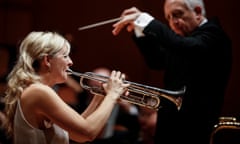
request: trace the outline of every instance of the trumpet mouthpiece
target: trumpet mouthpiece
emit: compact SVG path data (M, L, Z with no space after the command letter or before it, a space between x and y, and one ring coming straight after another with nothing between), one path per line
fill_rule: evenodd
M73 71L72 70L68 68L66 71L68 74L68 75L72 75L73 73Z

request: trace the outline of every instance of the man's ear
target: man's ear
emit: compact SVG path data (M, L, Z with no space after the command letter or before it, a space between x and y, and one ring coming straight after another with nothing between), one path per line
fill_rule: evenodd
M202 8L199 6L197 6L194 8L194 12L198 15L202 15Z

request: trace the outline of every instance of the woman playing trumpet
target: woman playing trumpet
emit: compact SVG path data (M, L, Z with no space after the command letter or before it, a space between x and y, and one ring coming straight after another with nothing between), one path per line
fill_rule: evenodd
M81 142L91 141L99 134L109 117L114 106L120 95L124 94L129 84L124 84L122 80L125 78L125 75L118 71L112 71L110 77L107 82L102 85L106 93L105 97L101 97L95 96L84 112L80 115L65 103L52 88L55 84L64 83L68 77L67 69L74 64L69 56L70 50L70 45L68 41L59 34L51 32L30 32L22 42L20 46L20 54L17 63L11 72L8 77L8 88L6 92L6 110L7 120L6 127L8 134L12 137L15 144L25 143L26 144L44 144L48 143L55 144L69 144L69 138L77 142Z

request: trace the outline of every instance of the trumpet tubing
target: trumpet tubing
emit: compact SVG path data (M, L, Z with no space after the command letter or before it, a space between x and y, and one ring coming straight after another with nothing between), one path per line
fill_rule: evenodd
M131 85L128 87L129 95L125 96L126 95L121 95L120 98L121 99L130 103L144 107L152 109L157 110L160 108L161 98L164 98L172 102L176 105L177 109L180 110L182 103L182 97L185 92L185 86L182 90L176 91L172 91L158 88L150 86L132 82L124 80L124 83L127 83ZM86 81L90 80L99 82L100 83L105 83L109 78L109 77L90 72L83 73L75 72L69 69L67 73L80 77L80 85L85 89L89 91L94 94L103 95L104 95L105 92L101 86L97 86L91 85L87 82Z

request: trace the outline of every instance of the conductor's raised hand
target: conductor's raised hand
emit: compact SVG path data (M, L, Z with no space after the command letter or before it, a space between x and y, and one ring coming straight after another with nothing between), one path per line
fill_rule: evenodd
M134 28L134 22L138 17L141 13L142 12L135 7L131 7L133 8L126 9L122 12L121 16L121 20L113 24L113 28L114 26L113 32L112 30L113 35L118 35L122 29L126 27L128 32L131 32Z

